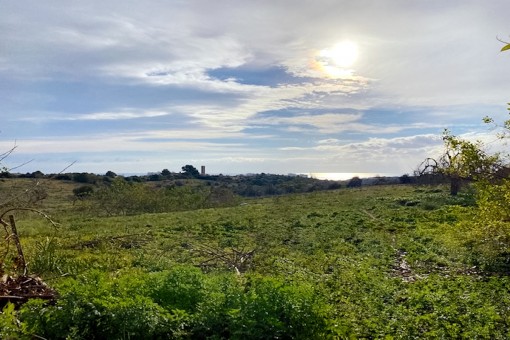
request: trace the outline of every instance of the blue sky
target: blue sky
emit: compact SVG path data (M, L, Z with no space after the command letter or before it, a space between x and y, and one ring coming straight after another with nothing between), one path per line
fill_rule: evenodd
M505 0L352 1L338 0L284 0L89 1L73 2L0 0L0 150L18 146L6 165L11 166L33 160L17 171L58 172L76 160L70 171L141 173L165 170L179 171L184 164L205 165L209 173L292 173L331 172L397 174L411 173L420 161L441 151L440 135L445 127L467 138L491 139L480 119L486 115L505 120L510 93L507 82L510 71L510 54L500 53L501 44L496 37L510 41L510 3Z

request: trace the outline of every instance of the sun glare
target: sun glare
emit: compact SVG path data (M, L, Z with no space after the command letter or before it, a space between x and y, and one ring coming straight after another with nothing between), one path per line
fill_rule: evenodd
M356 61L358 56L358 46L354 42L348 41L344 41L338 43L331 47L319 51L315 58L315 63L318 69L330 77L338 78L352 75L354 71L350 69Z

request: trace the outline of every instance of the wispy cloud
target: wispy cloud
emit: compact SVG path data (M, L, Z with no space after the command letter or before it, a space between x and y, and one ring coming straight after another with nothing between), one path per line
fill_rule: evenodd
M50 0L27 5L20 2L3 2L0 18L2 53L0 57L2 138L18 141L20 153L32 153L48 157L48 167L54 154L81 153L85 164L107 164L113 153L127 153L130 159L148 159L146 164L157 165L162 153L179 160L180 155L243 172L247 169L286 172L306 172L307 166L319 172L352 168L348 172L378 172L376 167L402 169L405 163L434 150L435 138L445 126L463 134L483 132L479 117L494 113L504 120L508 95L505 74L510 71L510 63L506 55L499 54L499 43L494 37L507 35L510 6L506 0L493 0L482 4L476 1L378 2L356 2L344 0L293 1L291 7L284 1L252 1L220 3L205 0L173 2L91 1L65 4ZM356 60L342 64L338 43L351 40L357 47ZM112 153L89 162L90 154ZM137 167L136 161L119 161L122 166ZM335 66L338 72L334 74L324 68ZM356 169L365 166L375 169Z
M169 113L165 112L151 111L146 112L103 112L79 115L72 117L67 117L63 120L121 120L130 119L145 118L165 116L169 115Z

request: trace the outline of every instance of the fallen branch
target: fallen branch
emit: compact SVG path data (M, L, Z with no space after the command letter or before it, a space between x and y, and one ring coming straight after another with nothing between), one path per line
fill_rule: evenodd
M255 253L255 249L249 251L239 250L232 247L230 250L227 250L206 245L198 245L194 248L200 255L208 257L207 259L199 263L197 266L204 269L211 267L226 266L235 271L237 275L240 275L248 270Z

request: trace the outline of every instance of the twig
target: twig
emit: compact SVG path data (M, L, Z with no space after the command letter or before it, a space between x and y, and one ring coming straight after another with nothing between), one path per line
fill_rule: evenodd
M222 249L215 248L207 245L199 245L195 248L202 254L210 257L202 262L197 266L204 267L215 261L219 261L236 272L237 275L241 275L247 269L246 266L247 261L252 259L256 249L246 252L243 250L238 250L232 247L230 252L226 251Z
M66 170L75 164L77 162L76 160L74 161L67 166L58 173L59 174L61 174Z
M0 162L1 162L9 156L17 147L16 143L11 149L1 154L0 155Z
M369 212L367 210L363 209L364 210L360 210L368 216L373 220L378 221L379 219Z
M2 223L3 220L5 215L10 212L15 211L30 211L38 214L42 216L47 220L56 228L58 228L58 223L52 220L50 216L43 212L37 209L31 208L19 207L15 207L5 210L0 216L0 223L2 224L6 223L4 222Z
M20 168L32 162L33 160L34 159L27 161L16 166L11 168L7 169L9 172L16 169Z

